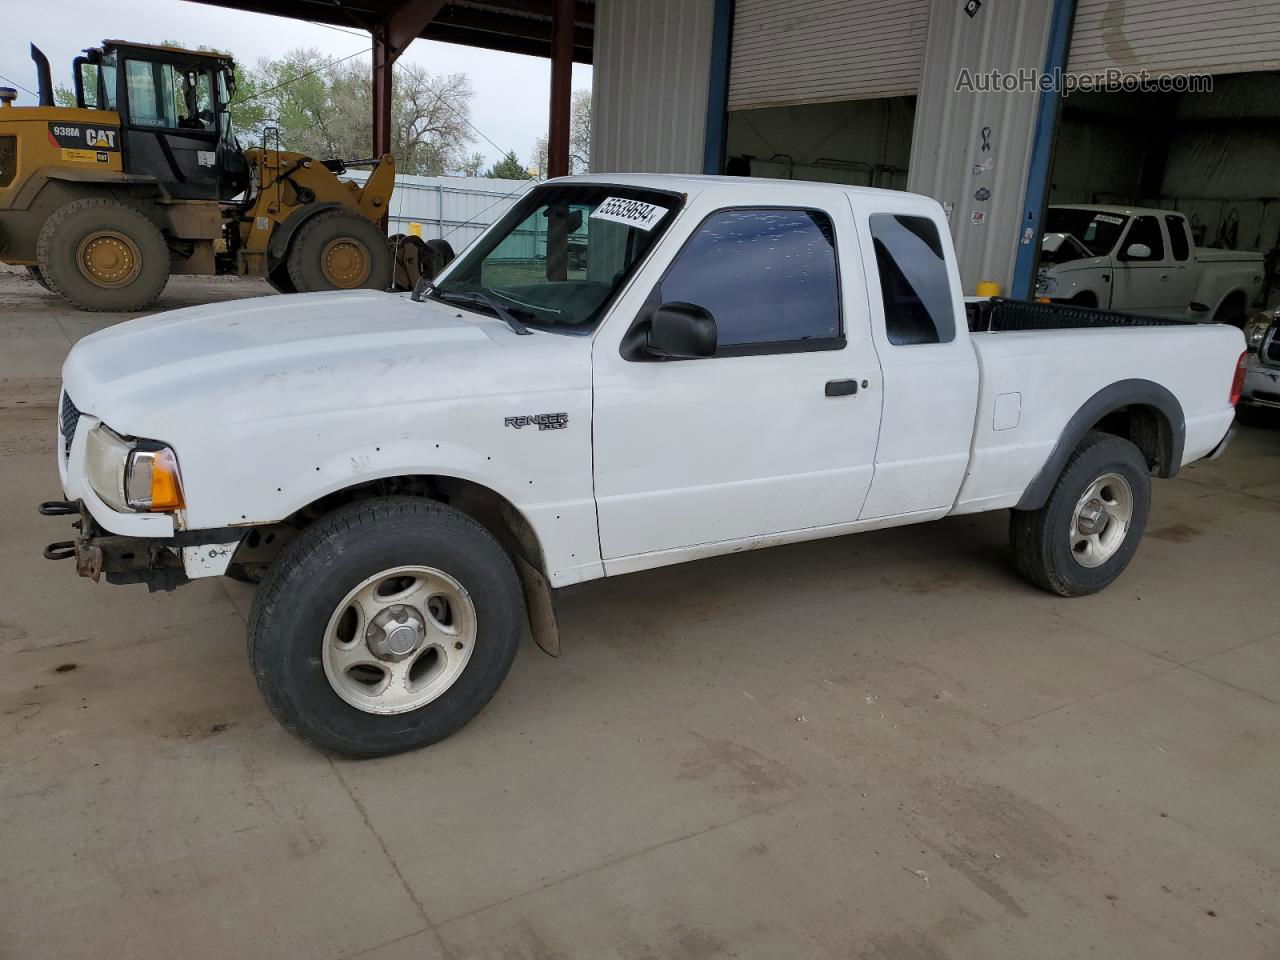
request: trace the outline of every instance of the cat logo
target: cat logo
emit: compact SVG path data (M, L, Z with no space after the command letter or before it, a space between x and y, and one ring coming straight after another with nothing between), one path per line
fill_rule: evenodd
M91 147L98 148L115 149L116 130L108 128L86 128L85 133L86 140Z

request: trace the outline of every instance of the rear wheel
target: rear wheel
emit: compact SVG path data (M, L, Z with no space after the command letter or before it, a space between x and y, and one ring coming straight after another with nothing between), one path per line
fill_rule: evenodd
M491 534L469 517L438 502L412 497L386 497L352 503L310 526L284 548L256 590L249 627L249 655L259 687L272 713L294 736L328 751L358 757L380 756L427 745L455 732L477 714L493 696L510 668L522 630L522 596L511 560Z
M1032 511L1013 510L1011 514L1010 537L1017 569L1029 582L1062 596L1079 596L1096 592L1115 580L1132 559L1146 526L1150 503L1150 472L1143 455L1130 441L1110 434L1091 431L1072 454L1043 508Z
M1233 294L1226 298L1215 312L1213 322L1236 327L1241 329L1245 326L1247 310L1246 300L1243 295Z
M167 284L170 261L168 247L158 227L138 209L119 201L102 198L88 198L68 203L55 211L43 225L36 244L39 270L50 289L66 298L80 309L90 311L138 311L153 303Z
M361 288L386 290L391 282L392 256L387 241L378 227L362 217L340 210L330 210L316 215L302 226L290 244L286 264L289 278L298 292Z

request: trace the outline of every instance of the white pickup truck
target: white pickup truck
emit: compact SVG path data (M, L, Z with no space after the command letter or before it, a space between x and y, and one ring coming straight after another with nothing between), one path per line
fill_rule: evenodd
M536 642L558 653L554 588L750 548L1009 508L1015 565L1030 582L1067 597L1091 593L1111 582L1135 555L1149 512L1151 480L1222 449L1231 426L1244 346L1240 330L1009 301L965 303L942 207L910 193L788 181L622 175L566 178L535 187L429 285L411 295L358 291L277 297L188 308L124 323L80 340L64 363L58 465L65 499L42 504L44 514L78 516L79 536L45 548L51 558L74 557L80 575L167 589L193 578L226 575L258 582L249 629L250 661L270 710L296 735L331 752L370 757L428 744L460 728L490 700L510 667L527 616Z
M1183 215L1170 210L1096 205L1083 206L1055 205L1047 210L1036 295L1053 301L1153 316L1208 320L1243 327L1249 307L1260 299L1264 272L1264 259L1261 253L1194 247L1188 222Z

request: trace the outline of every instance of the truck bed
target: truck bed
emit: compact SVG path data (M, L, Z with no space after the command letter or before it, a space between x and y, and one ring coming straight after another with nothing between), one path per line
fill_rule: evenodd
M1064 304L994 298L986 300L969 301L965 304L968 326L971 333L1052 330L1081 328L1175 326L1193 324L1197 321L1136 315Z

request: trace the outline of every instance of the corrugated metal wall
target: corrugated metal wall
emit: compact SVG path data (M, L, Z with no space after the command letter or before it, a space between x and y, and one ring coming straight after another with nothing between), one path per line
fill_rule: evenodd
M1224 73L1280 69L1280 3L1266 0L1078 0L1068 66L1070 72L1094 73L1115 69L1130 73L1145 69L1152 73L1181 72Z
M459 251L481 234L485 228L498 219L536 182L476 177L427 177L397 174L389 211L388 234L408 233L412 223L421 223L423 239L447 238L455 251ZM350 170L343 177L362 183L368 178L368 171Z
M701 173L703 163L714 0L596 0L592 111L593 115L591 168L593 172Z
M729 95L729 110L914 94L919 85L927 31L929 0L789 0L737 0L734 16Z
M969 17L958 0L931 0L929 31L925 49L925 65L917 103L907 189L934 197L951 208L950 225L957 249L965 294L972 294L979 280L993 280L1008 290L1012 278L1034 131L1038 93L957 91L957 80L965 68L975 74L995 69L1015 73L1021 68L1038 71L1043 69L1052 4L1048 2L983 3L974 17Z

